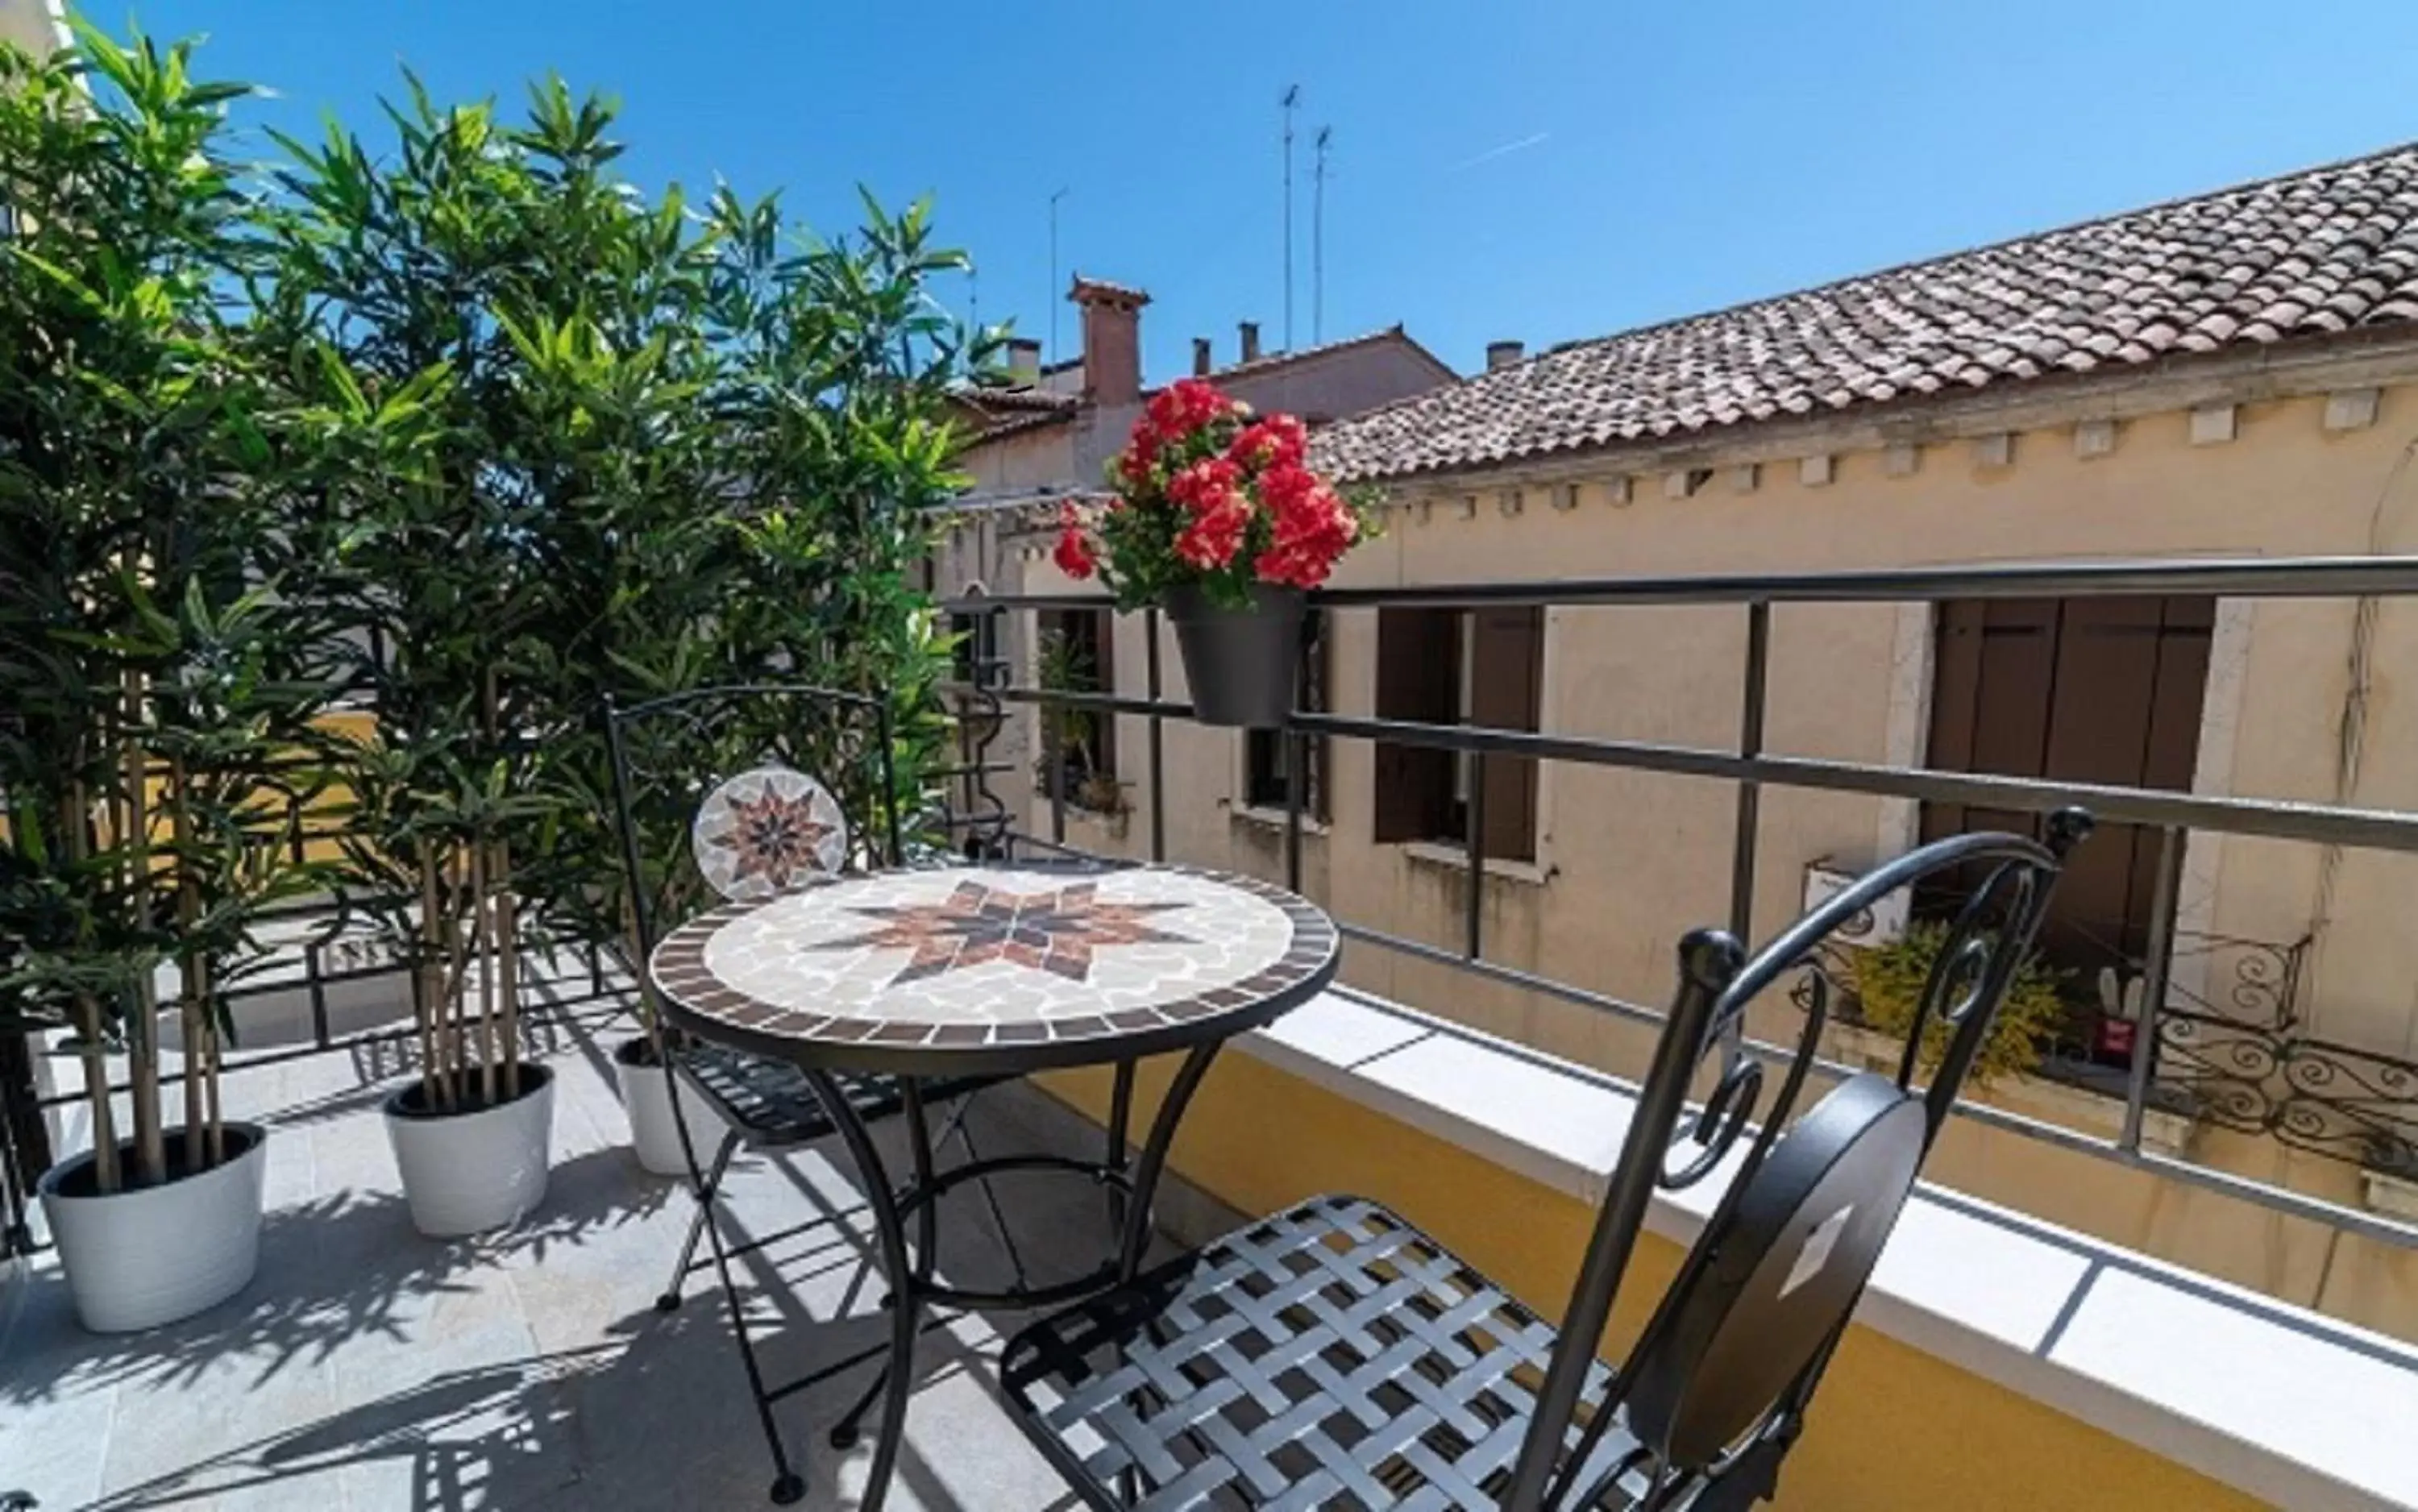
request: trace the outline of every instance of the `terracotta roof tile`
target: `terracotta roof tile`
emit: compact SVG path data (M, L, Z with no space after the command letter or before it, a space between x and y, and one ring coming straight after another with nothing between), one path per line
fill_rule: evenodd
M1315 445L1319 462L1345 480L1411 474L1718 430L1785 415L1835 411L2029 380L2056 372L2086 373L2236 346L2314 340L2418 318L2418 144L2379 154L1550 351L1534 359L1373 410L1324 430Z

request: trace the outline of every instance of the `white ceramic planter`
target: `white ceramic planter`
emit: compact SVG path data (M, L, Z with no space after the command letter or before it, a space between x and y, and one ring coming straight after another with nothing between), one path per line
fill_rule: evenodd
M133 1332L183 1319L233 1296L252 1279L257 1262L266 1152L266 1131L256 1125L229 1123L224 1130L230 1158L216 1168L155 1187L99 1196L85 1189L92 1157L85 1153L53 1167L38 1186L78 1317L85 1328L101 1333Z
M515 1222L540 1205L547 1186L554 1082L549 1069L524 1063L520 1075L536 1084L512 1102L468 1113L429 1115L416 1111L421 1089L416 1083L389 1096L384 1106L385 1120L415 1227L429 1237L450 1237L478 1232Z
M669 1079L661 1066L635 1058L643 1054L648 1041L639 1037L617 1048L613 1061L618 1086L631 1130L633 1150L642 1169L658 1176L686 1176L690 1171L674 1118ZM707 1099L684 1080L680 1083L680 1108L684 1117L700 1163L710 1164L727 1128Z

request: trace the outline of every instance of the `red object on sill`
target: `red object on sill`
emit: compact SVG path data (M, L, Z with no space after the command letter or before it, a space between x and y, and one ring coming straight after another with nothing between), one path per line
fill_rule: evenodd
M2137 1025L2128 1020L2110 1017L2102 1019L2097 1027L2095 1038L2095 1053L2129 1060L2133 1052Z

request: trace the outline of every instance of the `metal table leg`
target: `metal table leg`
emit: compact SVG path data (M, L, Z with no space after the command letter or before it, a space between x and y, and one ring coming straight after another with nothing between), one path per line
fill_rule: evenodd
M872 1463L859 1507L861 1512L878 1512L883 1506L903 1438L905 1414L913 1382L913 1352L921 1304L919 1281L922 1262L911 1257L898 1198L863 1120L827 1071L806 1069L803 1073L846 1143L865 1183L890 1285L891 1340L881 1384L886 1386ZM931 1153L923 1144L928 1131L921 1115L920 1094L911 1092L918 1169L928 1170Z
M914 1349L926 1303L981 1296L939 1285L936 1276L938 1230L937 1194L949 1184L937 1177L929 1124L919 1085L911 1079L903 1084L914 1182L902 1192L895 1187L859 1112L846 1100L830 1073L809 1069L803 1072L831 1116L858 1169L876 1225L882 1262L890 1285L891 1341L882 1372L833 1431L834 1447L848 1448L855 1442L855 1422L880 1397L881 1417L859 1512L880 1512L895 1472L914 1376ZM1156 1189L1182 1118L1222 1046L1211 1042L1189 1049L1159 1105L1127 1189L1113 1183L1125 1165L1123 1140L1112 1141L1109 1162L1091 1170L1112 1179L1112 1190L1124 1190L1121 1231L1113 1261L1079 1287L1092 1291L1132 1280L1147 1260ZM982 1168L1012 1168L1022 1164L1061 1167L1065 1162L1002 1160L951 1174L959 1178L978 1175ZM1011 1302L1037 1305L1057 1300L1074 1288L1045 1288ZM915 1210L917 1241L910 1245L904 1210ZM1129 1117L1128 1093L1120 1099L1120 1125ZM1130 1086L1130 1063L1119 1077Z

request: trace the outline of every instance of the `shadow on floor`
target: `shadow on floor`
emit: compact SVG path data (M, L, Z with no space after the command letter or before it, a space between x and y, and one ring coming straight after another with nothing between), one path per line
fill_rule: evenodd
M183 1322L134 1335L89 1335L75 1322L65 1279L54 1268L26 1277L18 1363L0 1386L0 1406L28 1406L114 1386L196 1384L232 1360L245 1362L254 1389L295 1364L325 1361L350 1340L373 1335L408 1343L406 1325L432 1296L474 1291L469 1274L523 1257L541 1262L550 1250L646 1219L677 1196L672 1184L632 1181L626 1153L601 1149L557 1165L542 1210L514 1229L464 1240L427 1240L413 1229L406 1201L394 1193L341 1192L274 1209L264 1219L259 1269L252 1284L231 1300Z

